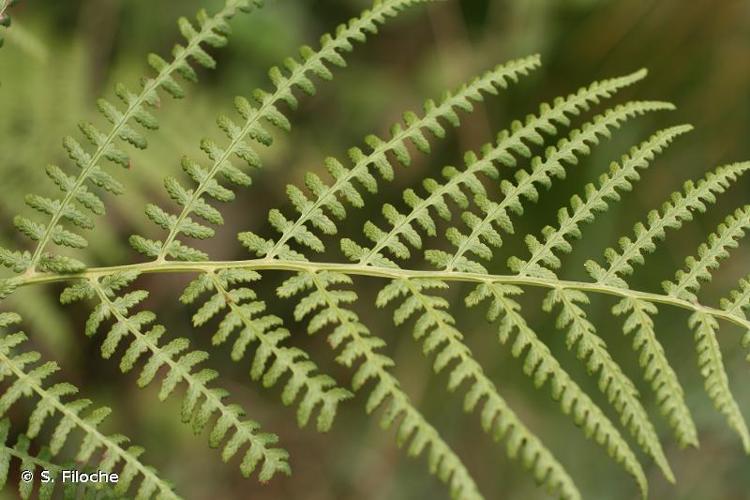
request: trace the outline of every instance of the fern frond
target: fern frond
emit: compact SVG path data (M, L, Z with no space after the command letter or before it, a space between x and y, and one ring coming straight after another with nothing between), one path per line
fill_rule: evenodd
M139 290L117 295L118 291L127 286L138 277L137 272L124 272L78 283L64 290L60 298L63 303L96 298L99 302L86 322L86 335L94 336L105 320L112 319L114 323L107 333L101 349L103 359L109 359L126 337L133 336L120 362L120 370L128 373L145 354L147 360L138 377L138 387L144 387L152 383L160 369L167 368L167 373L161 384L159 398L163 402L182 381L187 387L182 407L182 421L190 424L196 435L210 427L209 443L212 448L220 447L223 442L222 459L226 462L247 445L240 468L244 476L249 477L260 464L259 480L264 483L278 473L290 474L286 450L272 447L279 439L273 434L259 432L259 424L251 420L243 420L244 412L240 405L224 403L229 392L209 385L219 374L208 368L198 369L198 365L206 361L208 353L201 351L189 351L190 341L185 338L177 338L164 345L158 345L165 333L165 328L157 323L149 328L157 316L149 311L132 312L148 295L147 291Z
M254 356L250 373L252 380L262 380L264 387L272 387L288 372L289 376L282 394L282 400L285 405L292 405L303 392L296 417L301 428L305 426L316 408L320 407L316 427L322 432L329 430L334 420L339 403L351 397L351 393L338 387L334 379L327 375L316 373L318 369L307 353L299 348L279 345L291 335L283 326L283 320L277 316L265 314L266 303L258 300L254 291L246 287L229 288L233 285L253 282L261 278L255 271L245 271L238 268L203 274L191 283L181 299L185 303L192 303L204 292L213 292L193 317L193 325L200 326L222 313L222 319L212 340L214 345L222 345L236 332L237 336L232 351L232 359L238 361L242 359L251 343L258 343L258 348Z
M19 470L32 472L32 477L38 477L37 472L45 471L49 472L51 481L39 481L39 488L36 492L36 498L43 500L50 500L60 488L55 488L61 484L63 499L93 498L102 499L116 498L113 492L108 489L101 489L97 491L93 483L78 484L73 482L63 483L59 476L63 470L79 470L80 466L73 464L60 464L51 462L52 458L49 448L43 447L37 454L30 454L31 442L27 436L20 434L15 445L9 446L10 423L8 419L1 419L0 424L0 491L8 484L10 466L13 459L20 461ZM34 491L34 482L21 479L18 484L18 494L21 499L26 500L33 497Z
M298 50L302 63L291 57L284 60L283 69L275 66L268 73L275 88L272 93L258 88L252 94L253 105L243 97L235 98L235 108L244 122L240 125L227 115L220 115L217 121L229 141L226 148L209 139L203 139L201 146L211 163L207 169L188 156L182 159L182 167L196 185L194 189L185 188L177 179L170 177L165 180L165 187L171 199L183 208L177 216L155 205L149 205L146 212L149 219L168 232L164 240L154 241L135 234L131 239L131 244L136 250L161 262L168 257L178 260L205 260L207 255L179 240L180 236L207 240L214 235L214 229L193 218L198 217L209 224L218 225L224 223L220 212L209 203L208 198L224 202L232 200L235 196L231 189L223 186L217 178L220 174L230 185L247 186L251 184L251 177L231 162L235 156L252 168L261 168L261 161L255 149L255 143L270 146L273 140L265 125L269 124L284 131L290 131L291 122L278 107L283 101L291 108L297 108L297 99L293 92L296 88L311 96L316 90L312 75L330 81L333 77L330 66L346 66L344 54L353 50L353 42L365 42L367 35L377 33L379 26L406 8L430 0L376 0L371 9L365 10L360 17L338 27L334 35L326 34L320 39L321 48L316 51L307 45Z
M180 98L185 92L175 78L177 73L189 82L198 79L189 62L193 61L199 65L210 68L216 66L213 59L202 46L220 47L226 44L229 31L228 20L241 11L248 12L262 4L262 0L226 0L224 7L210 18L204 10L197 14L198 30L185 17L179 20L180 31L186 39L186 46L176 45L173 51L174 57L170 64L155 54L149 55L148 63L157 72L156 76L144 80L142 90L137 94L122 85L117 85L116 94L124 105L123 109L102 98L98 101L99 112L113 126L105 132L89 122L81 122L80 129L93 149L89 151L73 137L65 137L63 144L71 160L81 170L73 177L57 166L48 166L46 173L64 195L60 198L53 199L31 194L26 200L30 207L43 215L47 222L41 223L19 214L14 220L16 228L37 243L33 252L0 249L0 262L18 273L25 272L30 274L36 271L71 272L83 269L83 264L77 260L45 251L50 244L79 248L87 246L87 240L75 231L64 228L63 222L82 229L90 229L95 224L89 214L102 215L105 210L103 201L91 188L98 187L116 194L122 193L122 187L100 164L105 161L128 168L131 159L121 146L127 144L142 149L148 145L143 133L135 129L134 121L147 130L158 128L158 121L148 109L160 106L158 90L162 90L173 97Z
M740 435L745 452L750 454L750 433L739 406L731 392L726 370L724 366L720 349L716 336L719 327L716 319L709 315L702 313L695 313L690 317L689 325L694 331L694 335L698 357L698 364L705 383L705 388L715 407L726 417L729 425Z
M78 448L76 460L82 463L88 462L99 451L103 451L97 465L106 472L113 472L121 465L120 480L115 488L116 494L125 495L136 480L139 484L136 497L140 499L159 498L177 498L169 484L160 478L151 467L144 465L138 457L145 451L137 446L123 447L129 440L123 435L106 436L98 428L111 411L107 407L92 408L91 400L81 398L65 401L79 392L77 388L67 383L59 383L49 386L44 381L60 369L55 362L39 363L41 356L38 352L31 351L20 353L14 351L28 338L22 333L0 335L0 383L8 377L15 379L0 398L0 417L4 416L20 398L36 396L40 399L30 417L26 435L32 439L38 436L45 423L56 414L61 415L51 438L49 453L52 458L57 455L69 439L71 431L78 428L85 436ZM0 318L0 329L21 321L15 313L1 313Z
M714 233L710 234L706 243L701 244L698 249L697 257L691 256L686 259L686 269L677 271L674 280L665 282L662 287L670 296L691 301L697 301L697 294L703 282L711 279L711 272L717 268L722 260L729 256L729 249L738 247L738 241L750 227L750 206L745 206L727 217ZM689 325L695 332L696 349L698 356L698 364L705 381L705 388L715 407L725 415L731 427L739 433L746 451L750 454L750 435L737 403L731 392L716 333L718 329L718 323L716 319L704 313L694 313L689 320Z
M625 298L612 308L613 315L627 315L623 329L626 335L633 334L633 349L639 353L639 363L643 371L644 378L655 392L661 415L665 417L673 430L678 443L682 447L691 446L698 447L699 443L694 421L685 402L684 390L677 376L667 358L664 350L656 335L653 318L658 312L656 305L650 302L634 298Z
M404 112L404 126L400 122L391 127L391 138L386 140L371 134L365 140L371 151L367 154L358 148L351 148L348 153L353 167L349 168L333 157L326 159L326 168L335 181L330 186L313 173L308 174L305 183L316 199L310 200L302 190L293 186L287 187L287 192L298 214L296 221L289 220L278 210L273 210L269 215L269 220L280 236L276 241L264 239L252 233L244 233L243 237L248 247L258 255L267 258L294 258L300 255L287 244L291 240L316 252L323 251L324 245L314 230L330 235L337 232L333 219L341 220L346 217L345 202L359 208L363 206L364 202L354 180L371 192L377 192L377 179L369 170L374 167L383 179L390 181L394 175L393 162L387 155L392 152L396 161L406 167L412 161L406 144L411 143L423 153L429 153L431 147L425 135L426 130L439 139L445 137L445 130L440 120L446 121L454 126L460 125L456 110L473 111L473 102L482 101L482 93L495 94L539 66L539 56L532 56L500 65L451 93L446 93L439 103L429 100L424 104L424 114L420 117L412 112Z
M691 181L686 181L682 192L674 192L659 210L653 210L648 214L646 223L637 223L634 228L635 240L623 236L619 241L620 251L609 247L605 252L605 258L608 264L607 269L591 260L584 264L589 274L597 283L611 286L627 288L628 286L622 276L631 274L635 263L643 264L646 253L650 253L655 250L657 242L665 237L667 229L679 229L685 221L692 220L693 212L704 212L708 206L716 202L716 196L724 192L729 186L750 169L750 162L742 162L719 167L695 183Z
M345 274L325 272L298 273L284 282L276 291L281 298L290 298L301 294L305 294L295 307L294 316L299 321L312 314L307 331L313 335L329 325L335 327L328 339L330 346L341 351L335 360L350 368L359 362L352 380L353 391L361 390L369 381L374 380L375 386L367 400L366 410L368 414L383 407L382 428L397 426L397 441L400 446L408 445L408 455L418 456L427 449L430 471L448 485L453 499L482 499L473 479L459 457L440 436L438 432L411 403L397 380L388 370L394 365L394 361L380 351L387 345L381 338L373 336L370 331L346 305L358 299L353 291L331 288L351 283L351 278Z
M544 301L544 309L550 313L557 304L561 306L557 321L557 328L566 329L566 344L569 350L576 348L576 356L585 363L590 373L598 375L598 388L605 394L620 416L620 420L645 452L654 459L666 478L671 482L675 481L674 475L665 456L657 433L639 399L639 394L635 386L611 356L603 339L596 335L596 330L580 304L587 304L589 300L587 295L577 290L553 289Z
M502 245L501 232L513 233L513 226L509 213L523 214L523 198L534 201L540 196L536 185L548 187L554 178L565 178L565 165L575 165L578 161L578 155L590 154L590 146L598 144L600 136L609 137L611 128L616 128L629 119L655 109L663 109L664 104L647 102L630 102L607 111L570 133L568 137L559 141L557 145L547 148L544 159L538 157L532 158L530 170L518 170L514 175L514 181L503 180L500 185L500 189L504 196L502 202L496 203L483 196L476 196L475 202L485 216L481 218L469 211L464 212L462 219L471 231L467 236L454 226L446 230L446 237L457 250L451 254L438 250L429 250L425 252L425 258L436 266L448 270L484 273L487 271L482 264L465 256L469 252L483 259L490 259L492 252L488 245L498 247Z
M399 257L410 256L409 246L421 249L422 241L417 228L421 229L430 236L435 236L437 222L430 209L447 221L452 215L451 205L447 201L448 197L464 209L468 206L468 195L485 197L486 193L479 174L495 179L500 175L497 166L514 167L517 163L517 157L527 158L531 155L530 144L542 145L545 141L542 132L554 137L558 131L557 127L570 125L569 115L576 115L589 109L591 105L611 96L624 87L642 78L646 72L642 70L633 74L594 83L565 98L556 98L552 105L545 103L540 106L539 115L528 115L523 124L519 121L512 122L511 127L499 133L495 148L490 143L481 148L482 157L478 158L473 152L467 152L464 158L465 168L462 172L451 166L443 168L442 174L445 179L443 183L431 178L424 180L423 185L428 194L423 200L413 189L404 190L403 199L411 209L407 215L403 215L389 203L383 206L383 214L392 227L387 233L370 221L365 228L368 235L377 241L367 251L348 238L341 239L341 250L352 260L365 264L374 263L389 265L390 261L383 253L385 249ZM663 108L668 109L672 106L665 103Z
M728 297L722 299L721 303L722 309L726 311L730 314L740 319L747 320L747 315L746 310L750 312L750 275L747 278L741 279L737 288L731 291ZM742 346L746 348L750 348L750 329L748 329L741 339ZM750 361L750 355L749 353L746 360Z
M501 343L508 344L515 331L515 338L512 343L511 351L513 356L517 358L524 357L524 373L532 379L536 388L541 388L548 380L553 399L560 402L560 409L567 415L571 415L578 426L582 427L587 436L605 448L610 456L635 478L639 486L642 496L646 498L648 486L645 475L637 458L626 441L611 421L570 376L562 367L546 345L539 338L523 317L520 304L512 298L524 293L519 287L497 283L479 285L465 300L467 306L473 307L486 300L490 301L487 317L490 322L498 321L498 336Z
M508 457L520 460L524 467L531 470L537 482L545 485L550 493L565 499L581 498L580 493L565 469L532 431L519 418L500 395L494 383L484 374L483 370L463 341L463 335L455 326L455 320L448 310L448 303L444 298L426 294L425 290L447 288L447 284L438 280L422 279L394 280L380 291L377 301L378 307L383 307L401 296L407 297L394 313L394 322L399 326L415 314L419 314L414 330L414 338L418 341L422 340L425 354L435 353L434 371L439 372L453 365L449 375L448 389L452 391L465 384L469 385L464 401L464 409L469 412L481 407L482 428L497 441L505 438Z
M601 175L598 188L589 183L585 188L585 200L576 194L571 200L571 212L565 207L558 212L559 229L548 226L542 230L544 243L532 235L528 235L525 240L531 255L527 261L512 257L508 261L509 268L521 276L532 276L556 279L555 271L562 264L556 252L569 253L573 247L567 238L580 238L581 232L579 226L582 222L590 223L598 213L608 210L608 201L620 201L619 190L631 190L633 182L639 180L638 168L647 168L651 160L678 136L692 130L690 125L681 125L660 131L624 156L621 163L611 163L609 173ZM697 444L697 434L692 418L684 400L684 392L655 335L649 313L656 314L655 306L646 302L624 300L614 309L615 315L633 311L625 325L626 335L638 326L638 332L635 336L633 346L636 351L640 351L640 361L646 379L656 392L662 414L666 416L674 429L679 443L683 446Z
M701 281L709 281L712 276L711 271L719 266L720 261L729 256L728 249L738 247L738 240L742 238L750 227L750 204L735 211L734 214L729 215L716 231L709 236L708 241L699 247L697 257L689 256L686 260L685 270L678 270L675 277L674 281L666 281L662 285L666 293L673 297L691 301L697 301L696 293L700 289Z
M512 257L508 262L510 269L520 275L540 276L549 275L550 269L559 269L561 262L556 252L568 253L573 249L568 239L581 238L580 224L591 222L595 217L597 212L605 212L609 207L608 202L620 200L620 191L630 191L634 182L640 179L638 169L647 169L652 160L677 137L692 130L691 125L681 125L661 130L623 156L620 163L612 162L607 173L600 175L597 187L592 183L586 184L584 196L573 195L570 204L570 210L566 207L558 210L559 229L547 225L542 231L543 242L531 235L527 235L525 241L531 255L527 261Z

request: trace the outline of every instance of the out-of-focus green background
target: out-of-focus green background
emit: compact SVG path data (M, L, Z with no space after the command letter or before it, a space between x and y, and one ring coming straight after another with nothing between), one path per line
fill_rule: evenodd
M658 159L634 191L587 229L561 272L565 277L585 279L582 262L596 257L686 181L719 164L750 158L750 3L745 0L597 0L541 1L468 0L441 2L410 10L350 56L350 64L290 115L295 129L263 152L266 168L226 211L227 224L205 248L216 259L247 258L233 236L240 230L269 231L264 219L269 207L287 207L284 184L299 183L307 169L321 171L322 160L330 154L341 158L369 132L384 133L400 113L498 63L535 52L542 54L543 68L499 96L488 99L428 157L420 156L409 170L399 169L397 179L340 227L343 234L358 236L364 219L379 220L382 200L399 200L401 189L462 159L462 152L480 147L514 119L536 111L539 103L570 92L594 80L649 67L649 78L615 99L664 99L676 103L678 111L634 120L592 153L520 220L516 227L519 237L554 222L557 209L629 148L660 127L687 121L697 128ZM211 364L223 372L223 384L290 452L294 474L263 487L254 480L245 480L178 422L179 401L156 404L156 389L136 390L134 375L121 376L115 363L100 360L97 341L82 336L86 307L61 309L55 305L56 287L17 292L10 305L24 313L34 345L63 366L63 375L101 403L116 408L106 428L124 432L148 449L144 458L164 473L187 498L393 499L448 498L441 484L427 473L423 459L408 459L397 449L391 432L380 431L376 419L364 418L362 395L342 407L335 429L325 435L297 428L293 411L279 405L278 390L267 391L249 380L247 363L233 365L225 348L214 353ZM26 0L13 9L14 22L0 55L0 211L3 242L24 246L9 230L28 190L50 192L42 170L48 163L65 161L60 139L82 119L96 119L93 109L97 96L111 96L116 81L134 84L144 72L146 52L168 53L177 38L176 17L219 5L217 0ZM364 9L367 2L336 0L278 1L259 12L235 20L230 46L217 53L218 71L204 72L184 103L167 100L159 115L162 130L150 136L150 149L136 154L132 168L117 175L129 185L128 195L113 200L87 255L92 266L140 261L126 244L133 231L155 234L142 213L147 201L163 200L162 176L177 171L183 153L199 157L198 142L205 136L218 138L215 116L220 111L229 112L233 96L267 85L266 69ZM678 451L655 409L653 394L642 382L630 345L609 313L610 301L597 299L592 315L615 355L637 382L662 434L679 483L671 487L644 457L654 498L743 500L750 490L750 461L703 393L684 313L664 309L657 320L662 340L682 379L701 434L701 450ZM373 311L371 286L364 288L358 311L375 332L387 340L405 389L467 462L488 498L530 499L546 497L525 472L482 434L477 417L461 413L461 396L445 393L445 376L435 377L407 328L393 328L389 312ZM624 473L556 411L545 390L537 392L482 318L456 308L470 346L507 399L561 459L590 499L636 499L636 488ZM745 179L723 196L719 205L668 239L633 278L633 286L656 291L722 218L750 200L750 183ZM210 347L210 331L191 329L188 312L173 293L187 278L162 276L144 283L153 291L150 303L175 335L192 337L197 347ZM539 294L529 293L528 318L580 382L606 407L591 381L563 346L562 335L538 306ZM738 344L740 332L726 327L721 339L733 387L745 413L750 417L749 367ZM271 300L273 310L285 318L297 344L310 350L321 367L347 386L350 373L336 365L323 337L308 338L290 316L290 305ZM748 245L738 250L705 288L704 300L712 305L750 270ZM524 251L520 237L509 238L491 270L504 273L506 257ZM272 300L275 277L265 279L260 294ZM329 241L330 259L341 259L335 241ZM458 303L462 288L448 293Z

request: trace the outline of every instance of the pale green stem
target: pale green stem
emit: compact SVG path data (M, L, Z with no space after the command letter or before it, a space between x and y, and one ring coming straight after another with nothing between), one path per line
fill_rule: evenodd
M343 263L321 263L276 259L255 259L253 260L189 262L179 262L171 261L159 264L153 262L97 268L91 268L80 273L66 274L39 273L29 276L21 276L9 279L5 282L12 287L26 286L35 284L63 282L82 279L91 280L120 272L133 271L146 274L155 273L200 273L213 272L224 269L239 268L261 271L279 271L302 272L332 271L354 276L362 276L380 278L391 280L421 278L449 281L492 284L498 283L551 289L555 288L577 290L620 297L637 299L674 306L693 312L701 312L750 330L750 321L720 309L662 294L639 291L591 282L552 279L515 275L498 275L449 271L428 271Z

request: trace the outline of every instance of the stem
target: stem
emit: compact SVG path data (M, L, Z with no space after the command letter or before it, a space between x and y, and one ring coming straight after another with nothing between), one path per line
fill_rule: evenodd
M119 272L134 271L147 274L156 273L207 273L230 268L240 268L261 271L279 271L302 272L332 271L354 276L360 276L387 279L391 280L421 278L438 279L446 281L480 283L499 283L551 289L557 288L609 295L624 298L631 298L678 307L693 312L701 312L750 330L750 321L724 310L662 294L634 290L590 282L550 279L516 275L500 275L447 271L429 271L393 268L355 264L321 263L276 259L255 259L251 260L223 261L145 263L97 268L91 268L83 272L70 274L37 273L29 276L23 276L7 279L8 286L16 287L47 283L54 283L78 280L93 280Z

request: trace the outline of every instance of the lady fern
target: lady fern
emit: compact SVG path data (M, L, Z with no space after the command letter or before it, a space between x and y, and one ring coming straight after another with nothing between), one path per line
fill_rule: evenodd
M358 282L377 279L376 308L392 307L395 327L408 324L436 373L445 372L448 392L462 391L464 411L479 413L480 427L555 497L574 499L584 497L573 476L532 423L504 396L509 384L494 377L471 346L471 329L445 294L456 285L467 308L488 303L487 319L538 390L546 386L561 411L634 479L643 498L648 492L647 473L628 440L634 441L671 482L676 478L641 394L600 331L590 305L595 296L615 297L612 315L624 318L623 333L631 336L640 369L679 446L698 446L697 430L682 385L662 343L655 316L669 307L687 311L706 392L750 453L750 433L733 394L717 336L724 322L743 328L743 346L750 347L750 278L744 278L715 308L701 303L700 290L750 227L750 210L746 205L729 216L663 288L663 294L637 289L627 280L664 238L710 206L749 169L749 162L721 166L675 194L605 253L603 263L586 261L587 282L562 279L566 257L583 238L584 226L603 216L635 186L661 153L692 126L665 127L630 149L557 212L557 222L523 238L524 255L502 255L510 274L497 274L496 263L523 214L599 144L632 119L675 107L662 101L607 102L646 76L645 70L596 82L544 105L498 134L495 142L464 154L462 167L445 166L438 175L426 175L404 190L400 201L381 202L380 220L366 220L361 237L346 233L344 222L357 210L373 205L372 195L412 162L413 152L432 153L431 139L444 139L478 103L517 83L541 65L536 55L501 64L423 106L422 113L406 112L385 137L371 133L342 160L327 157L321 169L305 173L303 186L286 186L290 206L270 209L267 218L274 235L244 230L237 237L254 258L219 262L189 240L212 238L225 219L219 205L236 199L235 187L249 187L261 164L259 146L273 146L272 127L288 132L298 91L311 95L318 89L312 79L331 80L333 66L345 67L347 53L402 11L428 0L375 0L371 8L321 39L318 50L307 46L268 72L273 87L234 99L235 117L220 113L216 122L226 137L222 142L203 138L204 164L185 155L180 163L190 183L166 176L163 187L177 208L148 203L145 215L165 232L162 236L132 235L129 243L150 261L91 269L80 258L49 248L53 245L82 249L89 243L77 230L93 230L106 207L99 188L120 195L124 185L102 168L104 160L127 167L130 160L122 145L146 148L145 130L155 129L160 90L176 98L185 96L176 76L196 80L189 60L208 68L217 64L204 47L225 45L230 17L263 6L261 0L227 0L215 16L199 12L196 26L182 18L178 24L187 45L175 47L171 63L151 54L148 62L156 71L137 94L120 85L116 91L124 107L100 100L97 107L110 128L81 124L90 148L67 136L63 146L80 171L74 177L55 165L46 169L62 196L27 195L25 204L43 215L44 223L19 214L14 220L15 229L34 240L31 250L0 249L0 260L15 274L0 283L3 300L20 287L65 282L60 303L89 302L94 306L83 328L88 338L102 334L101 357L118 359L121 372L138 371L137 386L159 385L158 398L163 401L183 387L181 419L220 450L224 462L236 458L245 477L257 471L261 483L291 472L294 458L218 385L219 371L206 367L213 352L192 349L190 336L210 327L213 348L231 342L230 357L235 363L248 359L250 379L268 388L280 386L282 404L295 407L300 428L315 418L317 431L327 432L355 393L364 392L366 414L379 413L381 424L411 456L426 456L429 469L455 498L482 498L479 484L462 456L464 450L441 432L406 389L380 330L359 312ZM7 484L12 461L25 470L59 472L70 465L62 455L73 450L74 467L120 471L121 481L105 495L176 499L178 489L140 459L144 450L100 429L110 410L79 397L73 384L47 382L59 368L35 351L21 351L25 333L0 335L0 418L0 468L0 485ZM193 275L179 301L192 307L192 331L172 338L148 304L147 274L169 272ZM532 325L530 309L520 300L532 287L548 291L540 308L556 315L556 325L618 418L613 420ZM351 369L351 381L343 382L317 366L318 353L299 348L285 317L275 314L261 279L272 273L286 273L274 293L293 308L293 317L309 334L325 333L339 365ZM21 321L18 314L0 313L0 329ZM38 401L27 417L19 418L22 399ZM37 490L44 499L54 494L54 483L45 483ZM332 240L343 254L339 261L329 255ZM19 484L22 498L32 495L30 483ZM83 435L75 447L69 444L73 431ZM8 2L0 2L1 19Z

